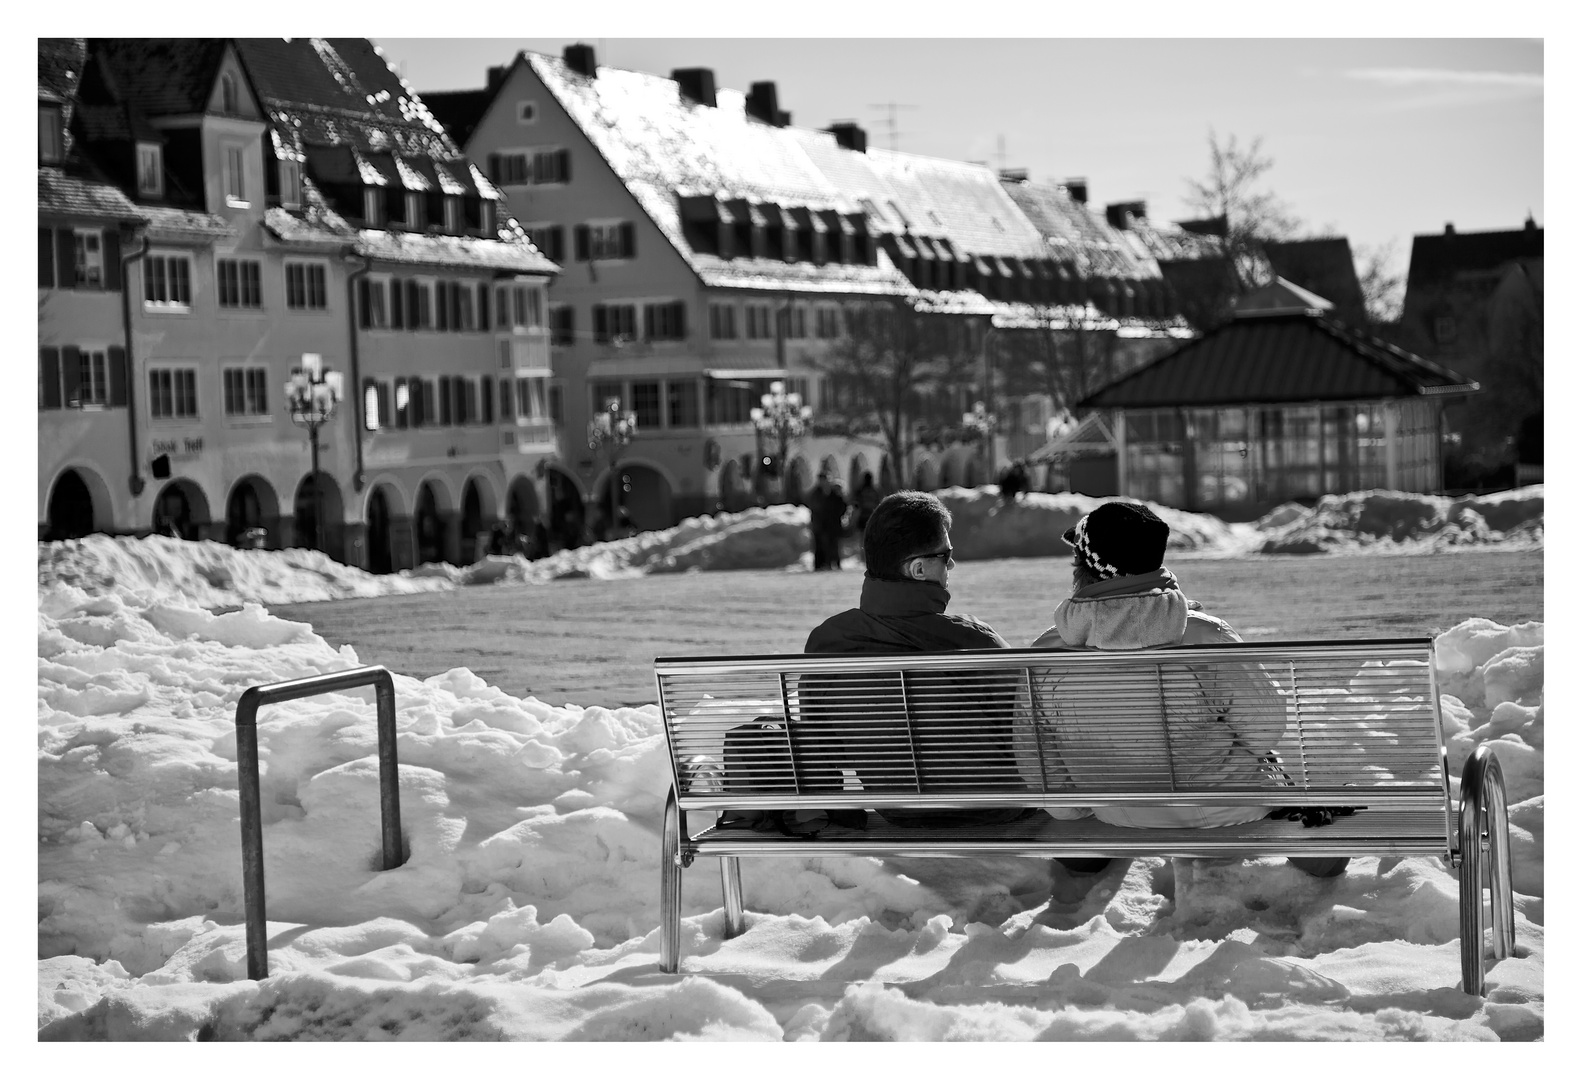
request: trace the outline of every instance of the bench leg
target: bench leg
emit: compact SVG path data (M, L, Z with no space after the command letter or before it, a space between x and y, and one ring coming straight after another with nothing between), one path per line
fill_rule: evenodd
M680 815L675 792L673 788L668 796L664 812L662 835L660 902L660 929L661 933L660 970L667 973L675 973L679 968L681 895L682 869L679 850L680 832Z
M1496 960L1510 957L1515 943L1514 904L1508 814L1502 776L1488 788L1489 799L1485 811L1488 836L1488 880L1490 892L1493 955Z
M739 860L731 857L719 858L725 914L725 938L729 939L741 934L745 928L745 923Z
M1482 997L1485 987L1483 932L1483 888L1489 886L1494 959L1508 958L1514 946L1514 909L1505 786L1498 758L1483 744L1469 758L1462 775L1458 829L1462 860L1460 886L1460 925L1463 992Z

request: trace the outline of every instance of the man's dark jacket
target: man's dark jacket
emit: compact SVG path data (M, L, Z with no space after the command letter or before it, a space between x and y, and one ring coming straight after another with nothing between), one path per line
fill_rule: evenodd
M914 790L909 739L920 739L924 749L922 786L930 789L926 754L931 721L942 729L933 739L959 745L959 720L950 714L930 719L925 709L913 708L914 729L910 737L903 723L885 723L885 714L899 714L901 690L872 685L865 676L826 676L802 680L801 758L813 766L804 770L816 785L840 787L839 777L817 771L819 741L834 742L856 758L857 771L867 791ZM834 615L810 632L804 652L872 654L951 651L1010 647L993 629L975 617L946 613L950 593L943 585L925 581L894 581L865 576L858 607ZM1020 788L1009 743L1009 721L998 722L987 717L975 760L987 778L1004 778L1012 788ZM997 809L974 811L890 810L881 815L897 825L996 824L1015 817L1015 813ZM863 682L861 690L841 690L841 682ZM860 695L863 704L854 710L850 701ZM974 687L992 691L990 685L974 682Z

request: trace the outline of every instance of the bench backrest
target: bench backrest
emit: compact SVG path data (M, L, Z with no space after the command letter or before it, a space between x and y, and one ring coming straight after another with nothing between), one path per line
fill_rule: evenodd
M1110 799L1127 802L1376 805L1386 802L1447 802L1448 792L1430 637L1342 642L1245 643L1118 652L1017 650L871 655L831 654L658 658L656 677L678 800L683 809L809 806L958 806L975 804L1090 805Z

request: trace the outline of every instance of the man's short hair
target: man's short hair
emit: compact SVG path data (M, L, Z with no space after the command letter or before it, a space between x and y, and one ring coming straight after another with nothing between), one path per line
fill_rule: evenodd
M881 500L868 520L863 539L867 576L890 580L904 580L902 566L908 558L933 550L944 538L952 522L951 513L933 494L904 490L892 493Z

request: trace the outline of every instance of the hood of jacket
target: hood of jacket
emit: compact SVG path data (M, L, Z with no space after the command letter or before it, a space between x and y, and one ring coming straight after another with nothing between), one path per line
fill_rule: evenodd
M1069 647L1114 650L1147 648L1182 643L1193 605L1180 590L1175 576L1165 567L1149 573L1112 578L1080 589L1056 609L1054 628L1062 642Z
M916 652L1009 647L1002 637L978 619L945 611L951 597L947 587L931 581L894 581L868 576L863 582L859 606L830 617L812 631L804 649L808 652Z

